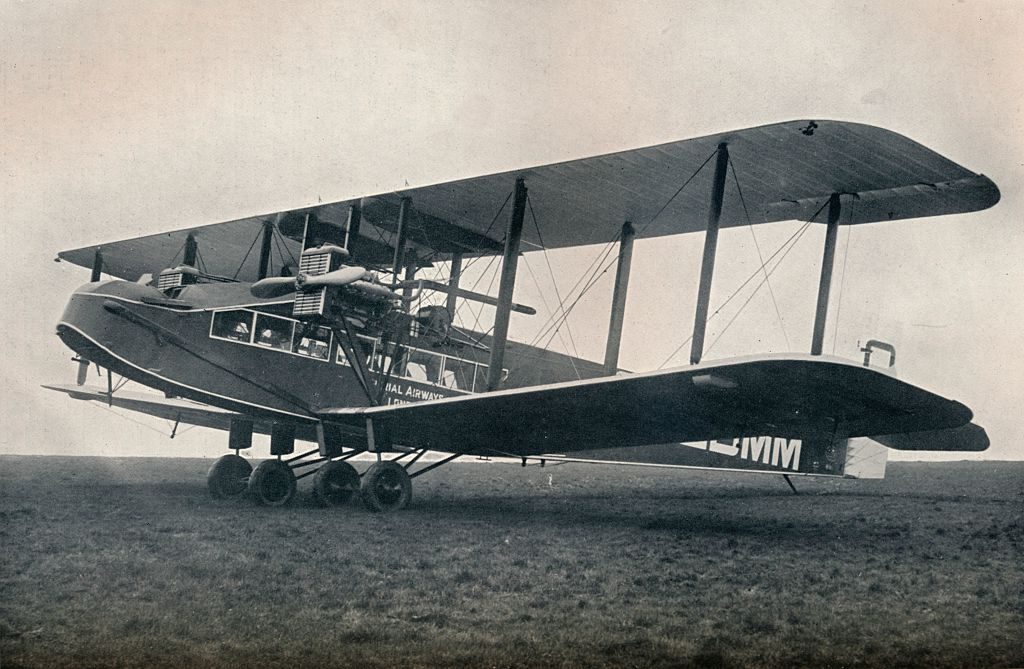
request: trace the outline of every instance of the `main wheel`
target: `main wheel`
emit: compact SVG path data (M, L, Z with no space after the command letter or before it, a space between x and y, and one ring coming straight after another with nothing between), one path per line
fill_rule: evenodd
M324 506L340 506L346 504L360 488L360 477L355 468L347 462L341 461L331 461L324 464L314 475L313 494L318 503Z
M288 504L294 496L296 489L296 480L294 474L289 466L278 460L267 460L260 463L252 473L248 483L248 492L257 503L266 506L278 507Z
M384 461L376 463L369 468L362 478L361 485L361 497L365 506L373 512L389 512L403 509L410 503L412 491L411 479L403 467L397 463Z
M236 454L226 454L216 460L208 472L207 481L211 496L216 499L225 499L236 498L244 494L247 488L247 483L253 468L247 460Z

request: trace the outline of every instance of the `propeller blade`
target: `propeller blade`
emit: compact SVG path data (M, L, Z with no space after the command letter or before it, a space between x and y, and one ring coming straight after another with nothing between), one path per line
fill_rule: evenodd
M292 293L296 291L296 279L293 277L268 277L255 282L250 288L251 294L258 298L273 298L278 297Z
M497 298L488 295L467 290L460 288L455 288L455 294L463 299L493 306L498 304ZM447 293L451 293L451 288L446 284L441 283L429 280L420 280L404 281L400 286L413 288L420 287L426 290L430 290ZM532 307L515 303L510 304L511 311L530 315L534 315L538 312Z
M364 279L367 273L365 268L354 266L346 266L336 270L318 275L300 275L296 280L296 284L300 290L307 290L326 286L331 287L342 287Z

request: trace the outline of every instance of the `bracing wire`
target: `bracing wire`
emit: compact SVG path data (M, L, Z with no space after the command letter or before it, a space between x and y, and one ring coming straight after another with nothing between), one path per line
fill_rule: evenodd
M753 225L737 174L736 169L730 154L729 159L729 165L737 190L747 222L761 265L762 269L765 269L765 279L786 345L788 351L790 346L783 319L772 287L769 280L763 256L758 242L756 236Z
M759 267L735 290L714 311L706 320L710 321L720 314L723 309L763 270ZM797 240L810 225L811 221L807 221L772 253L764 263L770 263L783 249L787 249L785 253L794 246ZM694 337L691 333L656 369L661 369L673 359ZM781 262L781 258L768 274L772 273ZM743 310L742 306L737 314ZM764 283L764 279L758 287ZM743 306L747 305L746 301Z
M710 352L722 337L757 294L760 288L768 283L768 277L779 267L786 256L796 245L803 234L810 226L810 222L806 222L801 228L797 237L793 243L779 259L773 268L765 273L765 277L758 284L740 307L707 348L705 352Z
M637 237L641 236L646 229L653 224L675 199L717 154L717 148L705 160L683 183L677 190L648 221L641 225L637 232ZM562 309L564 321L583 297L614 264L614 260L606 263L603 268L595 271L592 277L567 309ZM619 239L617 238L606 246L604 252L599 256L598 264L605 261ZM549 344L554 335L547 337L552 326L549 326L535 338L533 344L535 344L546 336ZM570 296L580 282L578 282L569 292Z
M291 259L293 265L297 268L299 264L295 257L292 253L287 243L284 239L283 234L275 226L273 238L281 237L281 245L288 254ZM282 255L282 261L284 265L284 260Z
M800 229L792 235L774 252L769 257L764 264L770 263L774 257L780 253L792 240L795 246L794 239L801 235L826 207L830 203L827 198L822 205L818 208ZM724 307L728 305L739 293L762 269L758 268L706 319L709 321L718 315ZM692 340L692 335L685 340L659 365L657 369L661 369L688 343Z
M553 313L542 291L537 277L529 263L527 258L524 254L523 261L535 284L537 286L541 301L547 311ZM572 343L573 354L568 357L578 380L581 377L575 361L579 356L574 343L571 338L571 332L569 332L569 338ZM566 342L564 337L559 331L559 336L563 346L566 350L567 355L569 352L569 346Z
M482 236L486 237L489 233L500 216L502 212L507 205L513 194L510 190L504 201L497 211L492 220L484 232ZM470 260L462 269L463 273L467 270L481 258L486 256L482 255L478 255ZM491 259L492 258L497 256L490 255Z
M544 258L560 310L564 304L553 271L549 256L533 206L531 199L527 193L527 204L538 236L538 240L542 249L542 254ZM563 319L565 323L567 336L572 347L573 356L579 357L579 355L568 320L563 315ZM547 309L547 304L543 297L543 293L535 275L534 280ZM553 314L552 310L548 309L549 314ZM525 262L527 256L523 256ZM566 343L563 338L563 345ZM568 354L568 346L566 351Z
M232 276L232 280L236 280L242 268L243 267L256 243L260 238L262 231L263 233L262 227L261 230L255 235L251 244L245 255L240 263L238 267Z

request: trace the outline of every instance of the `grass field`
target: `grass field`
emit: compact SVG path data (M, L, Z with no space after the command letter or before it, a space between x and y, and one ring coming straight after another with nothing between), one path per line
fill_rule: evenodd
M1024 666L1024 463L893 464L885 481L796 480L802 495L794 497L779 478L576 465L526 469L504 464L453 464L416 480L412 509L383 517L357 506L326 511L303 501L280 511L208 499L204 479L209 460L0 457L0 665L12 667L161 666L616 666L835 666Z

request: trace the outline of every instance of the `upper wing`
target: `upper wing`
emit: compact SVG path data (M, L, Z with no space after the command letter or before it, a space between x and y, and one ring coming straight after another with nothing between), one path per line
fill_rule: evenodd
M872 369L833 358L792 355L720 361L682 369L579 381L394 406L332 409L322 412L324 420L370 431L378 441L382 439L406 446L458 452L495 452L518 455L570 452L576 450L763 435L794 438L836 438L911 433L956 428L968 424L973 416L967 407Z
M736 177L727 181L721 225L728 227L750 223L810 219L835 192L853 196L843 208L841 225L969 212L990 207L1000 199L997 187L987 179L899 134L874 126L834 121L793 121L558 163L335 202L291 212L312 212L319 221L345 226L350 204L361 203L364 218L356 260L365 264L390 257L400 196L412 198L410 241L419 255L500 251L504 225L491 226L519 175L525 178L537 223L523 226L523 250L603 243L615 238L624 220L633 222L641 238L704 230L713 169L704 169L679 193L680 187L704 164L721 142L727 142ZM83 266L91 266L96 248L102 248L106 273L130 280L169 266L190 232L196 234L207 272L252 281L257 276L258 254L249 252L265 224L279 219L271 214L61 252L59 257ZM275 249L275 257L298 256L298 244L289 240Z

